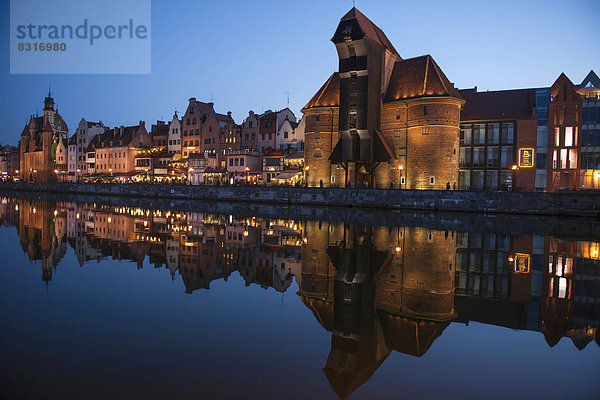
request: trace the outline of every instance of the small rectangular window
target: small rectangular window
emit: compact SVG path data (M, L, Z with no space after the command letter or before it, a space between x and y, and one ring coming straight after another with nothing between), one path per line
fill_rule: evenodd
M423 111L423 115L426 116L428 115L428 106L424 106Z
M435 177L431 176L430 179L430 184L435 184Z
M429 133L429 128L427 127L423 127L422 130L422 135L428 135Z

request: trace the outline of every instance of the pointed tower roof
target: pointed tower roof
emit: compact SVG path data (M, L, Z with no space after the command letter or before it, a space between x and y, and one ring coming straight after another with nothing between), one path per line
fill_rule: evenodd
M387 49L397 56L400 57L398 53L382 30L378 27L355 7L353 7L348 13L341 18L340 23L332 39L331 39L334 43L343 41L346 33L347 26L347 22L355 21L362 32L352 32L352 37L355 41L365 36L366 36L383 47Z
M592 69L579 86L578 93L583 95L587 95L600 94L600 79Z

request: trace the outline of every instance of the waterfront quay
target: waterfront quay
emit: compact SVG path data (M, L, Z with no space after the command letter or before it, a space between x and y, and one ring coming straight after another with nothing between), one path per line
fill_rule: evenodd
M23 183L19 182L6 182L0 184L0 193L19 191L34 193L58 193L99 197L111 196L116 197L204 200L208 201L269 204L279 204L291 206L314 206L353 207L386 210L410 210L535 215L563 216L600 218L600 192L569 191L548 193L526 192L484 192L441 190L413 190L366 188L322 188L288 187L163 185L131 184L90 184L54 182Z

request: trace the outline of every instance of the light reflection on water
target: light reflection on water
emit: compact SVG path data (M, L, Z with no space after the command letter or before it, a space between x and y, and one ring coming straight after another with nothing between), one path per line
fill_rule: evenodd
M83 204L25 199L2 198L0 217L5 228L0 233L6 258L1 273L3 375L2 386L7 394L28 397L144 397L305 398L486 397L592 397L598 388L600 329L600 269L598 237L578 238L522 233L517 235L435 230L428 226L384 226L308 220L295 220Z

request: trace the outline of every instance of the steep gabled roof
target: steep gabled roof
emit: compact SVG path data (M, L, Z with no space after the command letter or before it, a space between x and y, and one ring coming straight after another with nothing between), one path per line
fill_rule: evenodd
M592 69L581 83L580 88L584 88L590 86L592 86L596 88L600 88L600 79L595 73Z
M340 80L339 73L333 73L321 88L317 92L313 97L306 105L302 110L306 109L320 107L335 107L339 106L339 102Z
M389 83L384 100L386 102L422 97L433 97L446 96L461 99L460 95L430 55L426 55L396 62Z
M340 24L345 21L356 20L361 30L363 31L364 35L368 37L385 48L389 50L394 54L400 57L398 53L382 30L357 9L354 6L345 16L341 18Z

